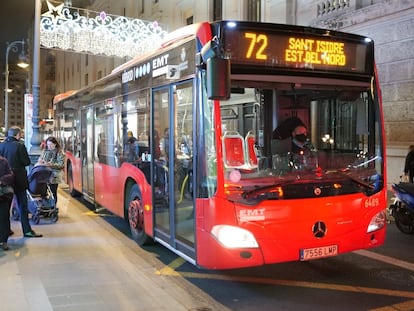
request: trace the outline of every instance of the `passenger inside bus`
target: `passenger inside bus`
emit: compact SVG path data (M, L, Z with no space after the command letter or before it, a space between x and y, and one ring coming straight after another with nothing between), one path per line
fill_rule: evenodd
M161 153L162 156L166 158L165 159L168 163L169 155L169 128L165 128L164 131L164 136L161 141L160 145Z
M160 139L158 131L155 128L153 137L154 147L154 151L152 148L150 136L149 131L148 132L148 144L150 152L154 152L154 159L159 159L161 155L160 144Z
M81 153L82 165L85 166L86 166L87 162L87 150L86 135L84 134L82 134L81 143Z
M107 141L104 133L103 132L99 134L99 142L97 148L97 155L100 163L107 163Z
M133 164L138 164L139 160L140 160L139 151L138 141L137 140L134 136L132 131L128 131L127 135L128 135L127 141L125 145L124 152L124 161L126 161Z
M187 199L191 198L192 193L191 187L192 187L191 183L190 176L192 176L192 144L191 139L189 134L188 136L184 130L178 139L178 143L176 157L176 167L178 180L175 182L178 182L178 190L181 195L181 199L178 201L181 202L183 197L187 198Z

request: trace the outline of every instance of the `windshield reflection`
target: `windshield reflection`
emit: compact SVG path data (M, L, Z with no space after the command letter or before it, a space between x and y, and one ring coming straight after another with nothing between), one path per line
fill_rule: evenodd
M353 156L341 154L333 154L326 158L319 157L320 153L315 149L306 154L297 155L289 153L285 156L277 155L270 157L261 157L257 167L234 169L227 171L228 182L225 186L230 193L230 200L251 204L256 204L264 199L270 200L313 197L347 194L362 192L368 195L375 193L382 185L382 177L377 172L375 167L381 164L381 156L371 156L361 153L356 156L354 161L343 162ZM314 192L319 188L320 193Z

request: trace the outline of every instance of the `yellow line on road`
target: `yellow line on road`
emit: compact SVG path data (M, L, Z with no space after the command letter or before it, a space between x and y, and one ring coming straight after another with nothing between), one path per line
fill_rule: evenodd
M368 310L370 311L410 311L414 310L414 300L410 300L412 301L409 301L392 305L393 306L389 306L373 309Z
M234 276L218 274L183 272L177 272L176 269L186 262L182 257L179 257L163 269L156 271L156 274L161 275L180 276L187 278L211 279L227 281L274 285L298 287L320 289L369 294L407 298L414 299L414 291L404 291L356 286L334 284L307 282L303 281L270 279L264 278L252 277ZM355 252L360 255L391 264L409 270L414 271L414 265L410 263L398 260L397 259L381 255L373 252L363 250ZM378 309L378 311L396 310L414 310L413 303L411 300L408 304L408 309L404 307L406 303L397 305L401 305L402 309Z
M83 214L89 216L100 216L100 215L92 211L86 211L88 212L84 212Z
M267 278L237 276L218 274L186 272L177 272L176 269L186 262L183 258L178 257L178 258L162 269L157 271L156 274L160 275L177 276L181 276L185 278L222 280L225 281L251 283L284 286L331 290L355 293L360 293L414 299L414 291L405 291L376 288L357 286L310 282L290 280L267 279ZM360 251L356 251L357 254L397 266L409 270L414 271L414 266L413 264L365 250ZM371 311L410 311L414 310L414 300L370 310Z
M181 272L180 275L186 278L211 279L227 281L238 282L261 284L285 286L300 287L307 288L320 289L341 291L348 292L370 294L414 299L414 292L395 290L376 288L333 284L329 283L318 283L301 281L287 280L270 279L254 277L228 276L229 275L211 274L185 272ZM160 269L159 274L162 274Z
M186 262L185 261L183 258L179 257L176 259L168 265L166 266L160 270L156 271L155 274L159 275L178 276L183 274L178 272L174 270L179 267Z

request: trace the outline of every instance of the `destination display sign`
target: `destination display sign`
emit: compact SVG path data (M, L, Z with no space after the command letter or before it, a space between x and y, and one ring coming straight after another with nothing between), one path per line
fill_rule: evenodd
M261 65L269 67L278 67L302 69L332 71L352 73L362 73L371 74L372 67L368 66L373 57L373 45L369 40L365 41L346 40L341 38L301 33L273 31L266 32L262 30L256 31L254 29L236 28L225 28L223 39L224 50L225 56L230 58L232 64L242 64Z

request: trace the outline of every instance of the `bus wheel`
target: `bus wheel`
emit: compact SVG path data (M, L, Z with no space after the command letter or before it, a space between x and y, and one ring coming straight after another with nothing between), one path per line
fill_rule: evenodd
M70 163L67 168L67 182L69 186L69 192L72 197L79 197L80 195L80 193L74 189L73 174L72 167Z
M145 233L144 214L144 209L138 185L134 184L129 189L127 197L128 219L132 237L139 245L146 245L153 244L153 240Z

